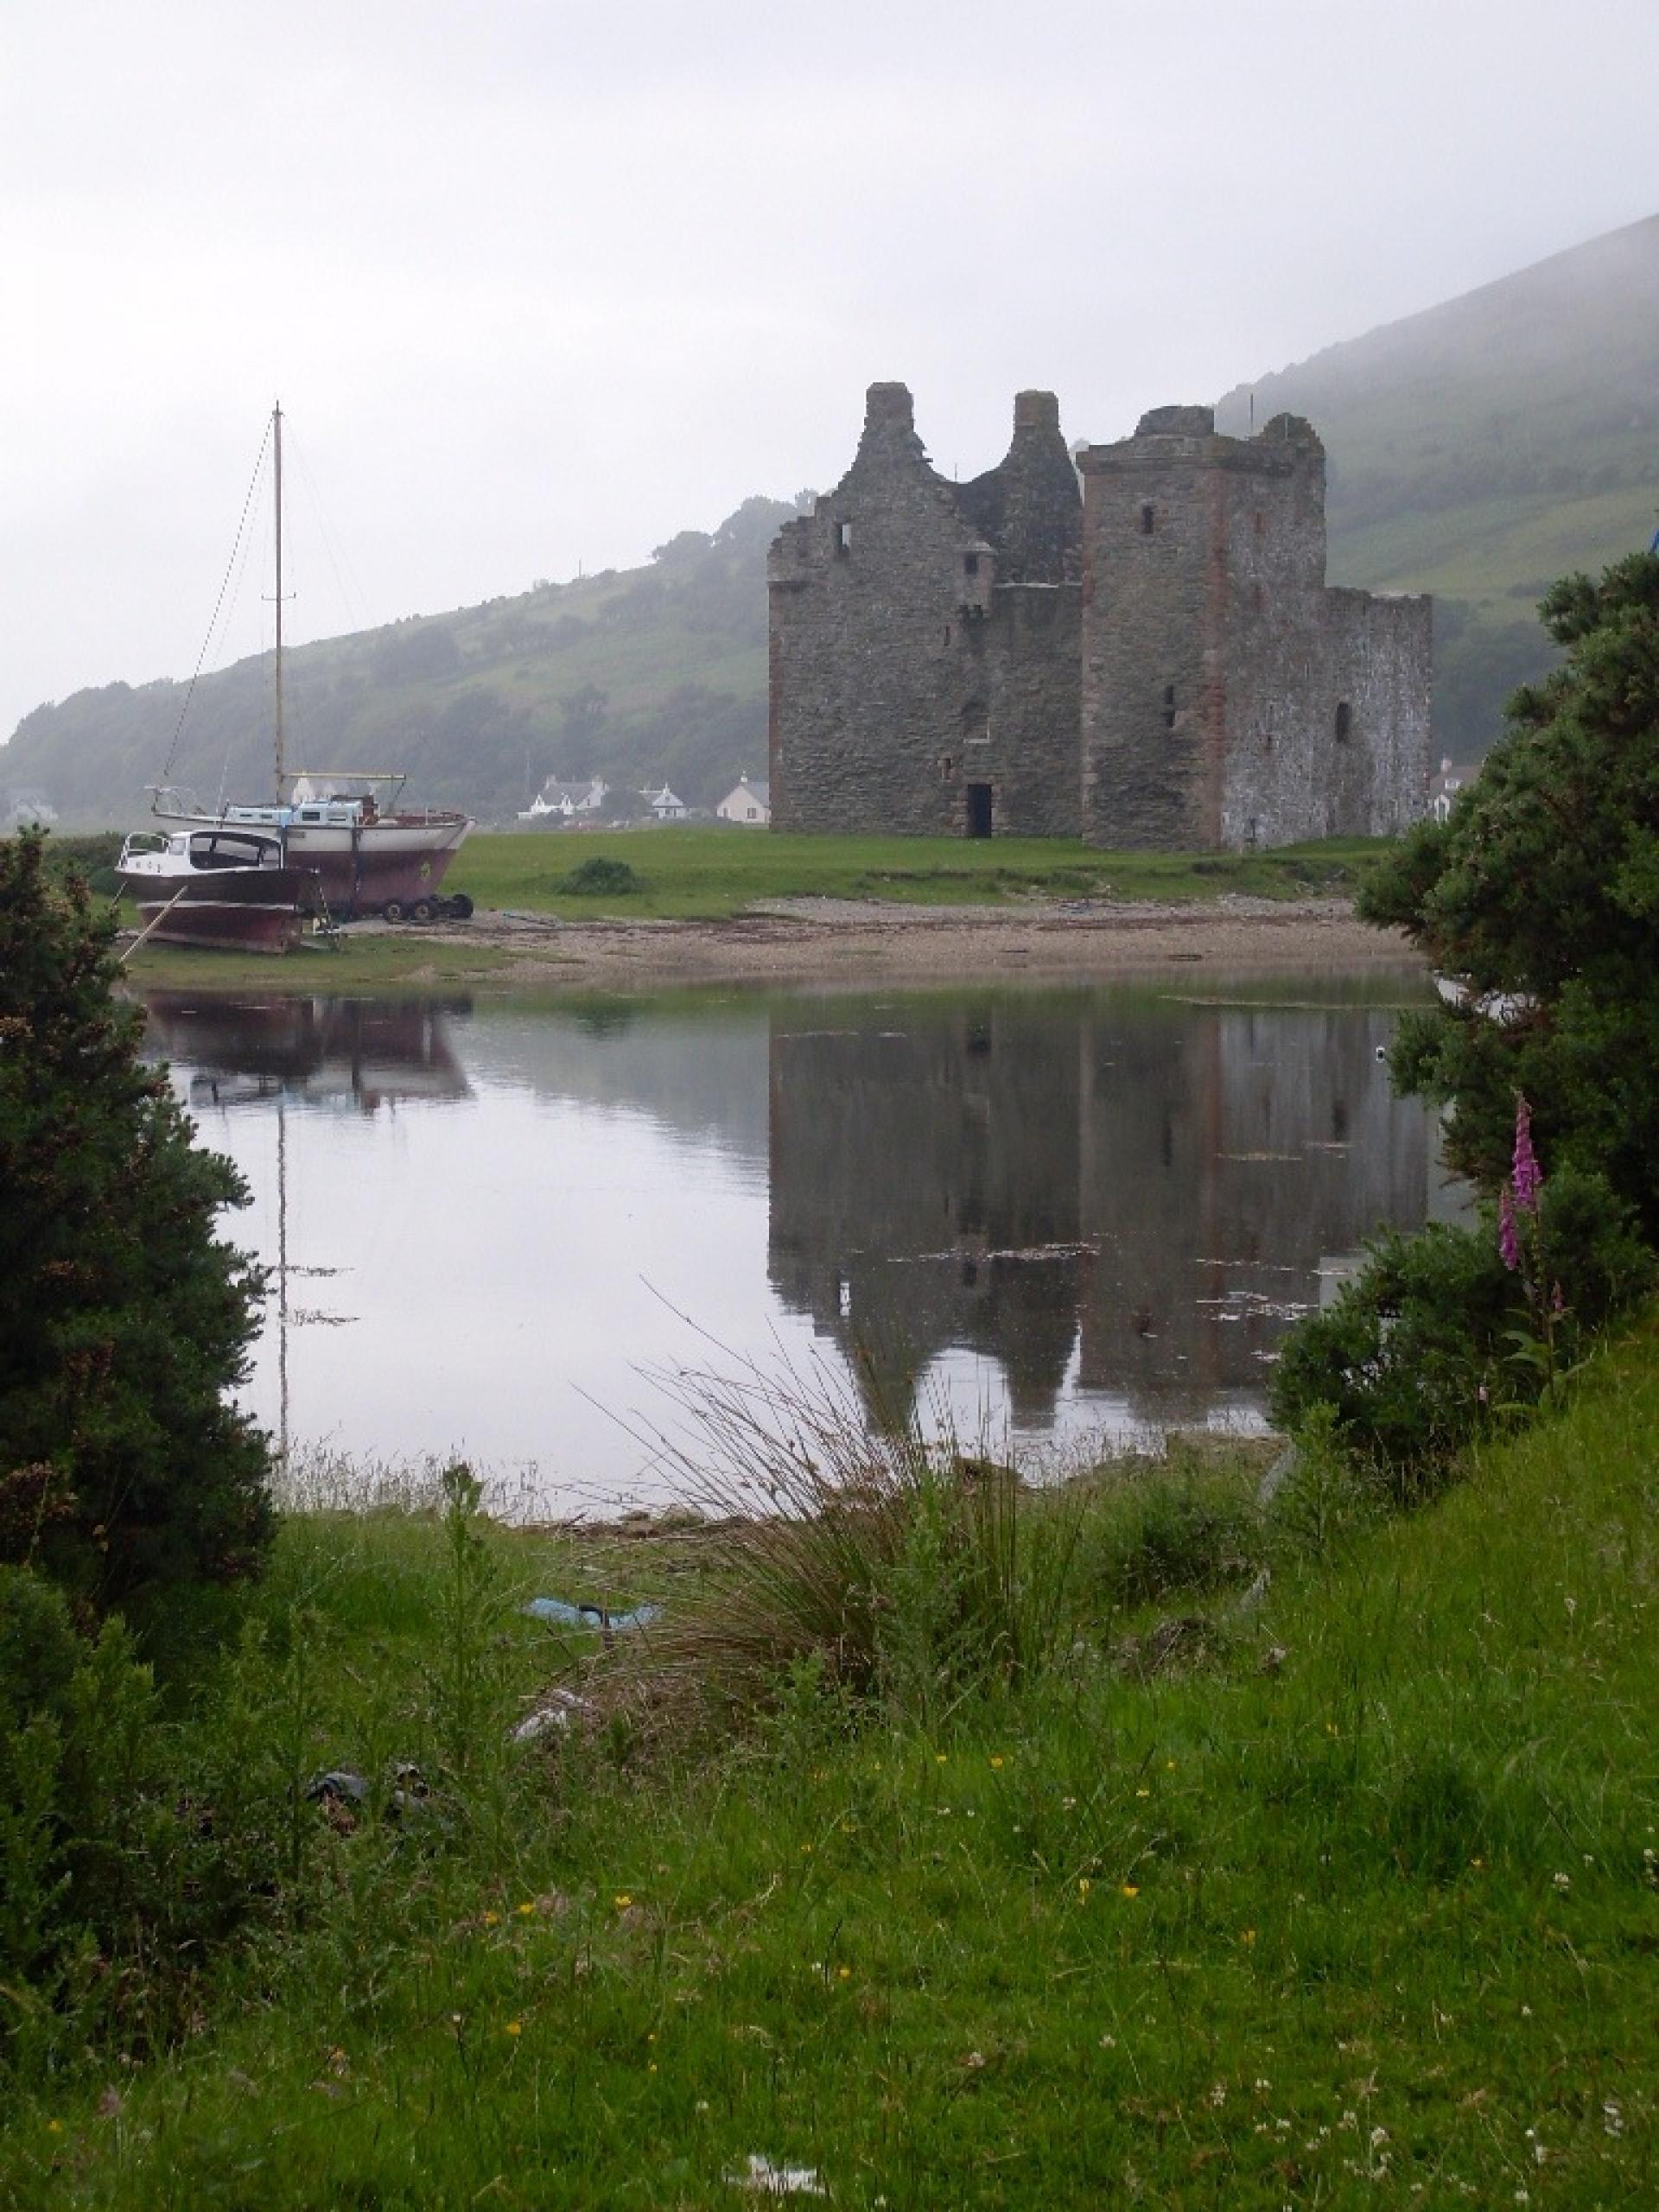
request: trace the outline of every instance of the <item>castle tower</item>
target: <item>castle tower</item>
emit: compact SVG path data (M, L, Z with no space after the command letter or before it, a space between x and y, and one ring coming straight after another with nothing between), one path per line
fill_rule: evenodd
M915 429L909 390L886 381L868 387L864 426L851 468L810 515L785 524L769 556L769 772L774 829L969 836L1077 834L1080 497L1052 393L1023 392L1016 403L1013 442L1002 464L964 486L935 472Z
M1080 799L1084 836L1103 845L1165 849L1245 848L1329 836L1380 834L1402 828L1422 811L1428 764L1430 601L1326 589L1324 447L1305 420L1281 415L1249 441L1217 436L1209 407L1166 407L1143 416L1132 439L1084 450Z

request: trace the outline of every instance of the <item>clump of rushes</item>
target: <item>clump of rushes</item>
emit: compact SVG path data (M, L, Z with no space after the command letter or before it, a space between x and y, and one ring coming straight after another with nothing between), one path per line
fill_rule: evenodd
M855 1383L821 1369L808 1376L745 1363L734 1371L679 1374L668 1384L683 1416L677 1434L652 1438L677 1475L679 1494L703 1516L700 1596L606 1664L612 1690L683 1726L690 1707L722 1719L771 1707L804 1669L823 1688L852 1703L883 1702L906 1718L937 1726L964 1699L1042 1674L1069 1643L1082 1504L1074 1495L1031 1491L1011 1466L964 1450L949 1429L931 1440L913 1412L896 1420L865 1406Z

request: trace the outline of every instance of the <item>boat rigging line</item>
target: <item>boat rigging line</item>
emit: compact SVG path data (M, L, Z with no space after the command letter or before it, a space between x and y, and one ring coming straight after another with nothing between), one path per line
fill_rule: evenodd
M180 712L160 780L165 785L170 774L179 741L194 696L194 690L210 649L246 531L250 516L264 471L266 452L270 442L272 425L268 420L250 481L236 535L207 629Z

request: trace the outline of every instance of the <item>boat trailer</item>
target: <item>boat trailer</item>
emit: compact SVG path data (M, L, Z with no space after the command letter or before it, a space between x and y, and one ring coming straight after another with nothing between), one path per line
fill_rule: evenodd
M474 902L465 893L450 895L425 894L408 903L397 899L386 900L378 910L369 909L370 913L376 912L389 924L397 925L407 921L422 924L440 920L467 920L474 912Z

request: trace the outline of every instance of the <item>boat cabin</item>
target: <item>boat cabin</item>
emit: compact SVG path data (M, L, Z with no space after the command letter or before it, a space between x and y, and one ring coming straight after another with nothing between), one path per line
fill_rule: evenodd
M257 868L281 868L286 862L281 837L262 835L251 830L215 829L163 835L135 832L125 840L117 871L131 869L147 874Z
M256 823L281 829L297 824L351 829L374 821L378 814L372 796L308 800L298 804L261 805L232 805L226 810L226 820L240 823Z

